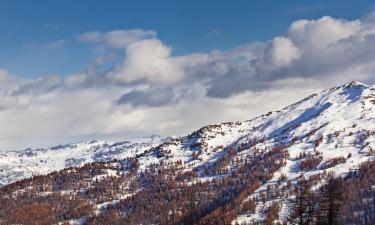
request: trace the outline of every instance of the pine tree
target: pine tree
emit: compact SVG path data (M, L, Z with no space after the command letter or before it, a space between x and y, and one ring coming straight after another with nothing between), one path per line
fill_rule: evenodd
M330 177L326 185L322 187L320 192L321 196L319 203L319 208L318 225L338 225L339 221L340 209L343 203L343 190L342 179L338 178Z
M287 219L288 222L293 225L309 225L313 224L315 213L315 202L316 202L314 194L310 189L311 185L308 180L307 180L302 176L298 178L297 182L294 186L295 197L290 199L286 202L289 212Z

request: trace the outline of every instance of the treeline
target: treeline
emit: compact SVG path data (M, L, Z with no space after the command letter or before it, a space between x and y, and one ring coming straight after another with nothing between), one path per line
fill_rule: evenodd
M46 175L38 176L13 183L0 188L0 224L9 224L48 225L75 219L86 218L93 216L95 209L95 205L113 199L114 197L123 193L134 191L129 186L129 182L134 175L131 168L124 170L123 166L116 161L111 163L91 163L79 168L74 167ZM106 176L108 170L117 171L115 176Z
M92 163L79 167L68 168L61 171L16 182L0 188L0 224L23 224L38 225L63 223L70 220L85 219L85 224L91 225L144 224L177 225L221 225L233 223L239 214L253 214L258 204L265 204L264 220L253 224L274 225L277 220L280 224L311 225L350 225L354 224L373 225L375 220L375 162L366 162L356 170L343 177L336 177L332 174L318 174L307 178L300 176L294 184L282 173L275 182L267 183L280 168L285 165L288 154L287 147L293 144L296 140L288 144L281 144L268 150L255 148L265 140L254 140L226 147L220 157L215 162L208 162L191 170L186 170L181 160L150 165L146 170L139 171L138 157L104 163ZM323 163L319 152L314 150L314 154L304 154L300 156L300 168L305 171L328 168L344 162L347 158L339 157ZM169 153L162 149L156 152L159 158ZM279 215L280 211L285 208L289 208L286 215ZM103 203L108 203L106 207L98 209L97 205ZM265 183L267 187L254 194ZM317 184L322 184L318 190L314 189ZM320 143L323 138L318 138L316 142ZM117 199L121 199L114 204L110 203Z
M285 148L275 148L267 152L258 152L253 155L248 155L249 159L244 161L236 167L228 172L225 176L217 177L211 181L201 182L195 173L179 174L174 178L167 169L156 168L145 171L140 176L143 189L131 197L120 201L118 204L108 207L104 212L87 220L87 224L93 225L106 224L159 224L164 225L177 224L197 224L201 225L212 224L218 225L230 224L242 210L241 203L252 193L273 176L273 173L284 164ZM223 170L223 165L228 163L226 159L230 158L234 151L241 151L241 149L231 149L229 153L225 155L225 159L219 160L220 164L215 164L205 169L211 174L217 174L217 170ZM198 181L196 182L187 182L195 180L195 177Z
M199 171L185 171L181 161L150 165L146 171L138 172L139 163L137 158L128 158L123 160L104 163L93 163L87 164L82 167L73 167L56 172L19 181L0 188L0 224L52 224L85 218L87 224L215 224L229 224L243 209L241 203L252 193L268 180L272 178L274 172L284 165L287 154L285 147L276 147L267 151L260 151L256 149L239 160L236 155L245 149L255 146L253 142L235 147L228 148L226 153L214 163L207 164L204 168L204 173L199 175ZM128 194L132 196L113 204L109 204L98 211L96 205L118 199ZM208 174L212 175L210 179L206 180Z

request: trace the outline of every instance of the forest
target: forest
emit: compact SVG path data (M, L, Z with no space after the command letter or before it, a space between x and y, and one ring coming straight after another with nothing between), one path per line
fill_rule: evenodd
M302 175L294 181L287 181L285 176L281 176L275 185L270 185L255 197L249 198L260 187L273 177L273 174L283 166L289 156L286 145L282 144L266 151L254 148L255 144L263 140L253 140L246 144L228 148L219 160L205 165L194 170L184 170L181 161L151 165L148 169L138 172L139 165L137 157L103 163L92 163L79 167L68 168L61 171L22 180L0 188L0 224L23 224L38 225L62 223L67 224L72 221L80 221L87 225L148 224L174 225L235 224L263 224L267 225L278 224L313 225L359 224L370 225L375 221L375 162L366 162L357 169L344 176L337 177L332 173L324 173L308 177ZM264 212L263 222L239 223L236 219L240 213L253 213L259 203L271 202ZM301 168L307 171L313 169L321 160L318 152L314 155L302 155ZM247 154L243 157L237 157L245 150L253 147L252 154ZM331 160L331 164L341 163L344 159L339 158ZM284 206L289 214L281 216L280 212ZM313 189L318 183L323 184L317 189Z

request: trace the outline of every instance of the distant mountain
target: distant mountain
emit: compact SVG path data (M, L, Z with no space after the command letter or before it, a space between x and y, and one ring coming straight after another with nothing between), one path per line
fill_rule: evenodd
M374 160L375 140L375 87L354 81L345 85L311 95L300 101L281 110L267 113L251 120L225 123L206 126L184 137L172 138L159 138L113 144L103 142L81 143L53 148L6 153L0 157L1 181L3 185L37 173L45 174L54 170L69 168L59 172L20 181L3 187L0 191L3 197L0 204L9 203L10 198L14 207L19 208L21 214L27 209L20 205L35 204L43 204L47 208L53 207L48 220L53 223L64 222L91 224L247 224L268 221L271 209L277 208L277 216L270 221L285 221L290 211L285 201L293 195L293 186L302 173L315 189L325 184L328 174L332 172L337 176L352 176L354 171L362 171L366 162ZM343 222L365 217L360 213L366 213L366 219L375 218L374 209L357 207L358 212L354 210L342 217ZM22 223L22 218L18 219L6 210L0 210L0 219L3 214L6 222ZM361 193L370 193L368 187L375 187L375 179L366 173L366 179L369 183ZM81 207L75 214L65 209L71 209L72 205ZM347 203L347 211L352 203ZM347 182L356 183L348 178ZM360 201L366 197L357 197ZM89 162L105 162L87 164ZM363 187L358 186L357 192Z
M49 148L45 148L33 149L29 148L24 150L15 151L11 151L0 153L0 186L19 180L37 175L47 174L51 172L61 170L65 168L76 166L81 166L87 163L94 162L102 162L111 161L115 159L121 159L139 154L148 149L156 146L170 139L169 137L153 136L148 137L138 138L130 140L118 142L108 142L99 140L95 140L71 144L61 145Z

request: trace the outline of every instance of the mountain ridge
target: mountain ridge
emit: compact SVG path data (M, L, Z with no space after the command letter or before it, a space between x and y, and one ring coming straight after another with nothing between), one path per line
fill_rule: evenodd
M355 81L308 96L302 100L280 110L267 113L250 120L223 123L204 126L186 136L173 138L161 139L151 146L146 143L143 147L134 150L123 148L119 157L102 160L105 164L99 164L100 174L91 175L90 164L69 164L76 169L66 171L63 173L78 173L87 174L94 187L102 178L108 182L112 179L119 179L126 175L127 179L125 190L113 195L108 195L105 201L94 199L96 209L100 211L98 216L93 216L87 224L96 224L95 221L102 221L101 213L104 209L103 217L108 219L107 204L114 205L130 204L128 196L137 196L138 192L148 191L149 186L145 186L144 175L154 171L156 175L155 179L164 174L167 181L172 177L180 183L185 188L203 183L205 185L226 180L237 183L245 182L245 186L254 182L251 173L247 174L246 168L261 174L259 186L250 186L240 201L235 199L239 206L252 199L260 199L272 187L279 191L288 186L288 182L293 182L303 174L307 178L314 178L332 172L340 176L347 174L369 160L374 160L375 140L375 87ZM282 204L279 221L284 221L288 211L282 198L270 198L258 202L253 212L245 211L230 216L232 224L239 223L247 223L263 221L271 204L275 202ZM66 190L61 191L59 188L53 192L64 194ZM243 190L239 184L237 191L242 194ZM197 221L205 220L203 216L198 216ZM240 177L245 181L238 181L234 174ZM226 193L232 189L228 186L223 192ZM113 153L110 147L107 156ZM28 179L19 183L32 182ZM60 173L50 175L55 177ZM120 185L120 189L125 187ZM37 179L46 179L42 177Z
M204 126L188 135L174 138L170 137L163 138L160 136L154 136L146 137L145 139L151 138L159 139L159 141L147 143L141 138L136 138L133 140L127 141L113 142L112 145L125 145L122 151L125 152L130 146L126 146L127 142L131 145L132 142L140 144L142 146L133 146L136 147L143 147L143 150L148 150L159 145L161 147L166 145L169 143L163 143L170 140L175 143L188 138L188 142L192 142L195 134L203 133L206 131L216 127L227 126L231 126L258 120L260 120L265 117L274 115L281 112L293 109L293 107L315 98L319 95L329 94L341 89L345 92L345 90L351 90L348 94L351 101L360 94L357 90L361 90L365 89L370 90L375 90L374 86L365 84L358 81L351 81L349 83L313 94L280 110L272 111L249 120L242 121L218 123ZM90 145L94 143L102 143L102 149L111 148L111 142L109 142L98 140L91 140L89 141L85 141L55 146L48 148L40 148L34 149L28 148L23 150L11 151L0 154L3 160L0 160L0 177L0 186L20 179L29 177L34 174L45 174L53 170L48 170L44 172L38 173L36 168L33 173L24 176L20 176L16 179L10 179L6 182L3 177L8 177L1 173L2 170L3 172L10 169L8 168L4 168L4 158L9 157L6 155L11 155L30 156L35 155L39 152L46 152L50 150L65 149L74 149L74 146L86 144L88 147L81 146L81 150L86 150L91 147ZM295 118L282 126L281 126L268 135L273 136L277 136L294 126L301 123L301 119L307 120L310 118L303 118L306 116L314 116L308 114L319 114L329 107L331 103L328 102L318 108L306 110L305 114L301 114L299 118ZM68 163L63 167L59 167L56 169L62 169L66 167L82 165L86 162L105 161L124 158L131 155L131 154L125 154L114 157L110 157L110 154L119 154L112 150L111 150L106 154L108 158L102 158L93 156L93 160L84 159L78 155L77 157L82 158L81 162L74 163L72 158L72 163ZM371 101L375 102L375 93L371 96L368 96ZM201 142L203 137L199 137L196 141ZM248 135L262 136L255 133L253 134L246 134ZM262 126L262 130L266 131L266 126ZM236 133L245 133L241 129ZM186 144L185 149L188 149L190 144ZM226 145L225 140L221 145ZM235 142L234 138L229 141ZM132 154L141 154L140 152ZM237 138L240 138L240 134ZM52 167L56 167L53 164Z
M23 150L9 151L0 154L0 186L33 176L46 174L66 168L76 166L81 166L86 163L95 162L103 162L125 158L134 154L137 152L142 152L151 147L159 144L169 139L171 137L163 137L154 135L149 137L137 138L126 141L114 142L109 142L102 140L98 140L84 141L44 148L38 148L34 149L28 148Z

